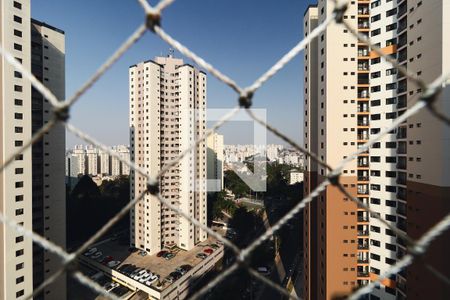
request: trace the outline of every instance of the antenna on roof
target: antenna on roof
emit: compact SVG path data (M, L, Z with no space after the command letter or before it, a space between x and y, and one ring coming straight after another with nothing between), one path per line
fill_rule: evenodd
M169 48L169 53L168 57L173 58L174 50L173 48Z

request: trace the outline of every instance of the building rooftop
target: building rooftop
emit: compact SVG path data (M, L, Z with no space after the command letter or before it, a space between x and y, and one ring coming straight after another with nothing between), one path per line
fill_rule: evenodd
M151 272L160 276L161 286L156 286L158 282L156 282L150 287L161 292L171 285L163 280L179 266L188 264L195 268L195 266L202 262L202 259L195 256L199 253L201 253L212 244L217 242L217 239L210 237L205 241L198 244L192 249L187 251L176 248L170 252L177 254L172 259L167 260L162 257L158 257L155 255L151 255L141 256L139 250L133 253L129 253L129 245L119 241L121 240L110 240L103 241L94 246L98 251L102 251L102 257L112 256L114 260L118 260L122 262L113 269L117 269L121 266L127 264L135 265L136 267L150 270ZM96 261L83 256L83 260L96 267L100 266L105 267ZM223 250L223 246L218 245L221 247L217 249L210 255L212 256L217 252Z

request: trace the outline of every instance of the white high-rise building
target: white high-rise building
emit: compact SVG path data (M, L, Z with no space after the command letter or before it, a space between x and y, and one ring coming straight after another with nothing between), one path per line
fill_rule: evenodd
M15 157L14 161L0 173L0 211L28 229L33 230L61 247L65 247L65 194L64 173L65 131L63 126L57 126L44 136L42 140ZM65 96L65 65L64 32L46 24L30 18L30 1L24 0L7 1L0 0L0 44L50 89L61 101ZM35 131L52 117L50 105L41 95L32 88L30 82L1 56L0 61L0 165L16 152L32 135ZM30 239L0 222L0 300L20 299L29 294L60 266L60 260L33 243ZM33 299L66 299L65 274Z
M207 171L208 187L208 191L221 191L224 186L223 166L224 162L224 136L214 133L207 137Z
M122 159L125 159L130 160L130 152L128 147L124 145L118 145L116 149L119 155ZM128 165L121 162L120 163L120 174L123 175L129 175L130 171L130 167Z
M94 176L98 174L98 149L92 146L93 145L88 145L86 149L87 169L87 174L92 175Z
M110 175L110 157L109 153L99 150L99 159L100 167L99 165L100 174L103 175Z
M157 57L154 61L150 60L131 66L129 70L130 106L131 158L139 166L146 169L149 175L155 177L166 164L177 158L179 154L205 133L206 74L177 58L169 57ZM188 250L207 238L207 233L163 205L153 196L146 194L143 199L131 212L131 244L152 254L157 253L163 245L176 245L181 248ZM163 197L192 217L206 225L206 143L201 143L160 178L160 192ZM132 170L130 174L131 190L131 198L138 197L146 188L146 182L144 177Z
M73 165L73 172L74 174L78 174L85 175L87 171L86 164L86 152L83 146L84 145L76 145L73 150L72 152L72 156L76 156L77 165Z

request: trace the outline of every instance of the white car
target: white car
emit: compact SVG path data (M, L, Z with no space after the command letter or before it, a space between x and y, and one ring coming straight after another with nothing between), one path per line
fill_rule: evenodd
M95 253L96 251L97 253L97 248L93 247L95 248L92 248L88 249L88 251L84 253L85 256L89 256Z
M93 259L97 259L101 257L103 253L100 251L98 251L90 257Z
M146 275L141 277L138 281L141 283L144 283L150 279L153 275L151 272L150 273L146 273Z
M153 275L144 283L148 286L149 286L155 282L155 281L159 279L159 275L155 275L157 274Z
M111 268L115 267L121 263L121 261L111 261L107 263L107 266Z
M134 280L139 280L141 277L146 276L144 275L148 272L144 269L140 271L135 275L133 277Z

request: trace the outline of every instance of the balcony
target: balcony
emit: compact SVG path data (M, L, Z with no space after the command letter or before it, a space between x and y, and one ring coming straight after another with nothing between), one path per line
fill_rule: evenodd
M406 200L407 196L406 197L406 192L403 190L399 190L396 195L397 197L397 199L404 200Z
M364 29L362 30L366 29L369 29L369 23L367 22L361 22L359 23L358 24L358 29Z
M358 134L357 137L358 140L367 140L369 139L369 135L367 134Z
M406 108L407 104L406 96L404 94L403 96L399 96L397 100L397 109Z
M367 258L358 258L357 261L357 263L364 264L369 263L369 259Z
M407 131L406 127L399 127L396 135L397 139L405 139L407 136Z
M369 71L369 64L365 63L358 63L358 71Z
M367 159L358 159L357 164L358 167L369 167L369 161L368 163Z
M362 49L358 49L358 57L368 57L369 55L369 50L366 48Z
M370 233L366 230L358 230L357 232L357 236L368 236L369 234Z
M368 6L363 6L365 7L359 7L358 10L358 15L369 15L369 10Z
M405 216L407 215L406 205L400 202L399 203L399 204L396 210L397 214L399 214Z
M369 98L369 94L368 90L362 90L358 91L358 98Z
M358 176L357 179L359 181L369 181L369 177L367 176Z
M369 244L358 244L357 248L360 250L368 250L369 248Z
M368 215L360 215L357 217L357 221L360 222L368 222L369 220L369 219Z
M369 108L368 105L364 105L364 106L361 105L357 107L357 112L360 113L367 113L369 112Z

